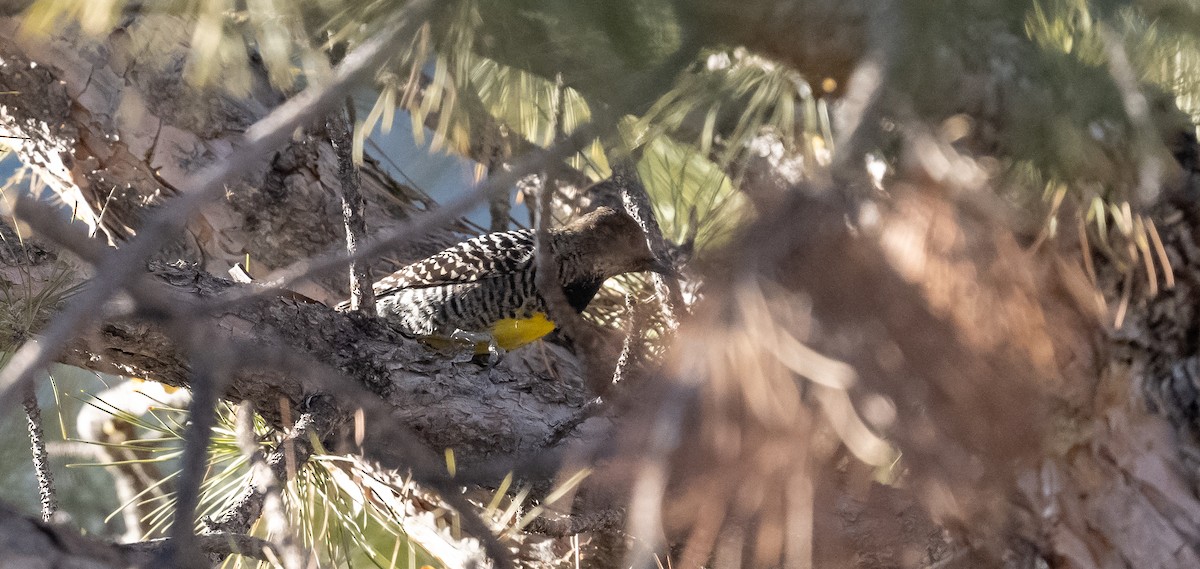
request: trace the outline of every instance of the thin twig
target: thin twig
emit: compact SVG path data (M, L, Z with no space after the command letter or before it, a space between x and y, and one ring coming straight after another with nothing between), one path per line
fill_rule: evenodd
M508 130L498 128L483 130L485 138L478 143L483 146L486 156L486 166L488 175L492 176L499 170L503 169L508 158L508 154L506 150L509 145L507 141ZM511 213L511 196L508 191L492 193L488 198L490 223L489 230L493 232L502 232L508 230Z
M225 386L233 371L223 356L227 351L208 334L194 334L190 348L193 364L193 378L191 384L192 399L189 408L189 422L186 429L176 495L176 508L170 531L172 542L163 552L161 557L168 567L204 567L193 551L196 547L195 522L195 511L199 502L200 490L206 470L208 447L212 429L216 422L216 406Z
M328 83L311 86L281 105L247 130L239 149L222 160L216 161L180 185L184 190L180 196L151 215L136 237L128 241L120 248L105 255L104 270L51 321L37 342L27 341L13 355L8 365L0 371L0 405L6 405L20 387L32 380L36 371L45 367L56 357L67 342L88 327L99 313L98 309L144 270L144 261L184 225L202 205L221 196L226 186L248 172L260 167L264 156L288 141L294 131L335 104L351 86L375 71L382 62L395 53L395 46L429 15L435 3L431 0L416 0L406 6L394 25L388 26L388 30L368 40L343 60Z
M553 112L554 142L560 142L566 138L565 114L565 94L566 96L565 84L561 73L556 73L555 78L555 89L551 103Z
M551 221L551 189L555 182L546 170L541 173L542 183L536 202L538 213L535 218L536 269L535 282L537 289L545 301L550 319L570 337L577 342L584 340L586 333L582 319L570 305L560 282L559 268L552 249L550 229Z
M261 516L266 520L268 535L272 536L279 552L278 560L284 569L300 569L306 566L306 555L297 544L284 510L278 477L261 452L254 429L254 411L251 403L243 401L237 408L237 440L243 454L250 459L253 485L261 487L264 497Z
M340 112L330 113L326 123L326 130L336 154L338 162L338 176L341 189L342 212L345 229L346 249L348 256L352 258L349 264L350 286L350 309L371 314L375 313L375 301L372 283L366 263L353 259L360 245L366 238L366 231L364 214L365 200L360 192L360 180L357 167L353 159L350 126L345 115Z
M262 460L272 479L276 481L288 479L289 474L296 472L311 457L313 450L310 440L311 435L322 436L333 427L337 413L329 399L324 397L313 397L305 402L305 410L281 442ZM244 489L241 495L222 512L203 520L204 533L228 532L245 533L263 512L268 490L257 476L256 481ZM290 453L294 467L291 471L287 468Z
M41 417L41 410L37 400L35 385L29 383L23 401L32 453L32 459L39 490L42 518L44 522L49 522L59 507L54 486L53 477L50 467Z
M535 231L536 271L535 282L537 289L545 301L550 319L569 337L579 345L585 348L582 353L586 357L594 346L596 338L590 331L580 315L570 306L560 280L559 268L554 256L551 243L550 227L552 220L552 200L556 179L548 168L540 173L542 184L539 190L536 201ZM561 124L555 124L556 147L570 139L563 130ZM564 88L560 77L556 86L555 106L560 107ZM561 120L561 115L555 110L555 120Z

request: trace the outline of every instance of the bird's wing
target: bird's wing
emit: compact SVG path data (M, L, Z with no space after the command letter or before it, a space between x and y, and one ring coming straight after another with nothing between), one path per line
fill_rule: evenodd
M377 296L400 289L429 287L469 283L529 269L534 261L535 246L533 232L529 230L518 230L483 235L463 242L424 259L411 264L376 282L373 287Z

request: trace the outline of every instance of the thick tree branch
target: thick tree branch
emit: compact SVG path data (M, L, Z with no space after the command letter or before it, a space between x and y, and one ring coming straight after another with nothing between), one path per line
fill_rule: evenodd
M111 544L81 535L73 529L49 525L27 519L4 505L0 505L0 550L0 558L4 559L5 566L18 567L24 569L50 569L68 567L83 569L124 569L134 566L150 566L160 553L170 546L170 538L127 544ZM265 540L242 534L215 534L197 537L196 546L207 555L222 556L234 553L261 560L270 560L265 551L275 552L274 546Z
M591 399L579 380L579 366L565 350L547 344L546 355L554 360L556 375L547 370L537 347L512 352L491 372L473 364L455 364L447 358L399 335L372 319L337 313L322 305L300 302L284 296L270 296L213 313L197 325L214 325L225 338L253 339L267 349L258 354L260 365L270 365L264 358L273 350L289 350L343 371L394 409L391 419L411 426L434 448L454 447L463 465L487 454L533 452L558 425ZM96 334L73 341L60 362L109 373L140 377L186 388L190 383L190 372L174 341L154 323L125 318L102 325ZM36 294L50 286L71 287L84 283L87 275L82 268L67 263L59 253L26 238L26 253L0 256L0 278L29 287ZM299 377L257 368L236 374L224 395L236 401L250 400L266 418L280 425L279 403L281 396L296 407L315 391ZM236 285L186 266L153 263L149 276L168 291L202 303L220 302L223 297L254 286ZM0 230L10 242L17 242L7 225L0 224ZM508 379L494 383L489 377ZM64 283L63 270L71 274Z

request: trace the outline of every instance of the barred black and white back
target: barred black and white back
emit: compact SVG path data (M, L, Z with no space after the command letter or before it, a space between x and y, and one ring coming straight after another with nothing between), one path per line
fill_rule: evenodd
M522 318L545 310L544 301L536 291L536 268L533 231L519 230L484 235L461 243L427 258L409 265L374 284L378 314L400 331L417 337L447 337L456 330L473 331L487 330L494 321L503 318Z
M397 289L418 288L467 283L500 275L528 270L535 264L535 242L533 230L516 230L487 234L467 240L424 259L413 263L376 282L373 287L377 296L389 294Z
M470 239L429 257L404 267L374 284L377 313L393 327L410 336L447 338L456 331L488 333L499 320L528 318L546 310L544 298L537 289L535 235L530 229L487 234ZM603 207L565 226L551 231L549 246L558 270L560 283L572 306L582 312L606 278L627 272L646 270L661 270L636 223L622 212ZM347 309L347 303L341 303L338 310Z

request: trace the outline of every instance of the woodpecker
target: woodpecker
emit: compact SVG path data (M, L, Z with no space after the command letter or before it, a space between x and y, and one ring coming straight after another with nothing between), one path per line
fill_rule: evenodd
M463 242L407 266L374 283L377 314L401 333L438 345L454 342L474 344L475 354L489 353L493 363L503 353L534 341L553 331L556 325L547 316L546 300L538 289L535 233L531 229L486 234ZM556 264L560 285L571 308L582 313L607 278L630 272L651 271L668 274L674 271L654 256L639 225L624 212L602 206L564 226L549 230L549 249ZM337 307L344 310L348 304L344 302Z

